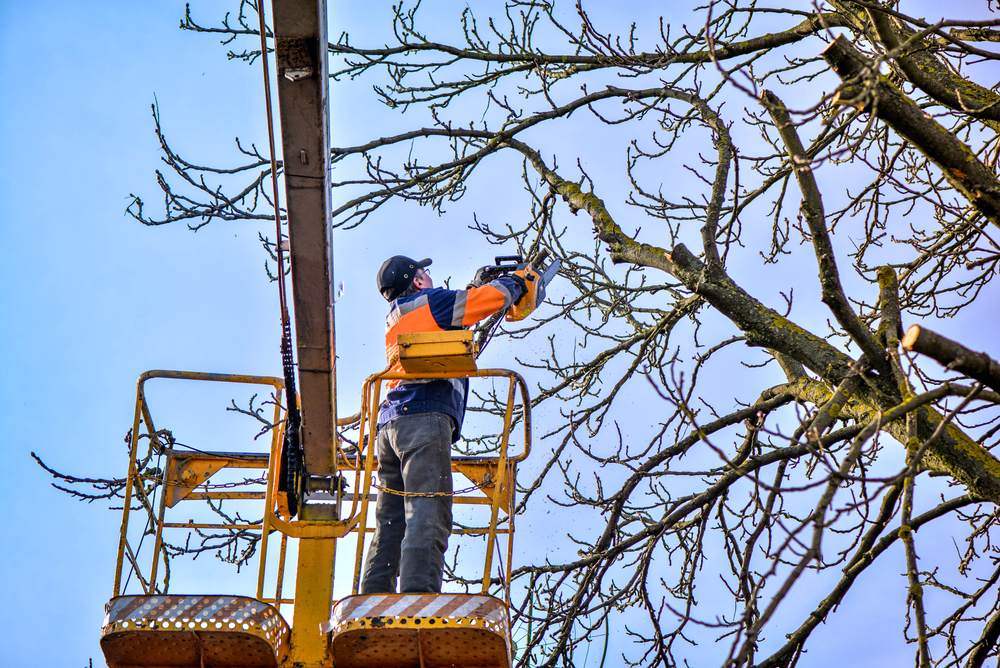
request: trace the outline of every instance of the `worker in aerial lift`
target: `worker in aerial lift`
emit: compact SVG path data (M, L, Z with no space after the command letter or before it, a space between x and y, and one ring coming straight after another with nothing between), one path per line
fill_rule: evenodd
M441 590L444 556L452 524L451 444L459 439L468 393L468 379L389 381L387 396L378 413L376 441L380 487L376 507L376 530L366 558L360 589L360 594L395 593L397 575L400 593L435 593ZM465 291L436 288L426 269L432 260L416 261L404 256L394 256L385 261L377 273L377 286L384 298L391 303L385 329L386 353L391 372L402 371L396 341L399 334L463 329L511 306L528 292L524 279L510 274L486 282L484 267Z

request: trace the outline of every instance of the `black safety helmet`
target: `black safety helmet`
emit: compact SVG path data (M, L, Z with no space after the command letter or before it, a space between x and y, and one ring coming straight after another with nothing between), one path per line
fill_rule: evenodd
M377 274L377 283L380 293L389 301L393 301L409 287L417 275L417 270L432 265L432 259L424 259L418 262L408 257L396 255L386 260L382 265Z

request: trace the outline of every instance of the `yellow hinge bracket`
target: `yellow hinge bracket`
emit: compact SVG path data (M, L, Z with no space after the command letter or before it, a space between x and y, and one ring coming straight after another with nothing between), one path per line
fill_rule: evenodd
M497 469L496 462L467 462L453 461L452 466L453 470L465 476L482 491L491 501L495 500ZM503 483L500 488L500 507L505 510L510 506L510 490L507 481L509 476L504 476Z
M171 457L167 472L166 499L166 505L171 508L194 491L195 488L205 482L217 472L227 466L227 460L223 459L212 460Z

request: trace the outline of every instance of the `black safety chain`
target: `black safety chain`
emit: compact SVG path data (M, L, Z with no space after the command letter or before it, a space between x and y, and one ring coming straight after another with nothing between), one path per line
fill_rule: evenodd
M284 456L280 463L278 485L278 491L285 493L289 512L292 516L297 514L299 498L303 479L304 455L300 440L301 417L298 406L294 372L290 325L286 311L283 311L283 332L281 346L285 390L287 401L283 449Z

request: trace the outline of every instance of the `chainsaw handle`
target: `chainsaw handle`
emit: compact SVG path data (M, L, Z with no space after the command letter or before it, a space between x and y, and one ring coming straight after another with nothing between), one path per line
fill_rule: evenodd
M495 267L500 270L511 270L516 269L518 265L522 263L524 259L519 255L511 255L507 256L495 256Z

